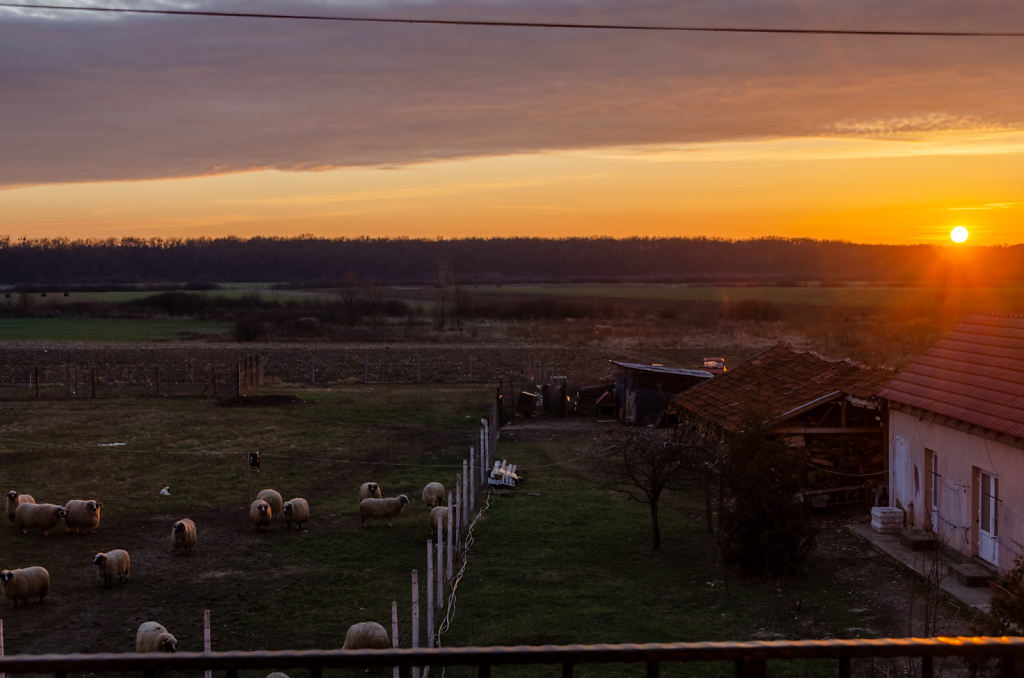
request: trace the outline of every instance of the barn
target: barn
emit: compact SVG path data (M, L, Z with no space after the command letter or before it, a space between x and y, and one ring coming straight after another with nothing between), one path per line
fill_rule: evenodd
M614 389L619 419L629 424L659 424L666 407L673 396L690 388L703 381L710 380L714 375L709 370L696 370L653 364L643 364L615 361L610 362L616 366Z
M903 510L906 526L933 533L943 544L1004 574L1024 550L1024 338L1024 315L979 313L969 316L888 382L879 394L887 403L891 505Z
M830 361L810 352L800 352L780 344L712 379L675 396L667 412L679 419L681 426L699 421L725 437L737 431L751 411L762 417L769 434L781 436L789 446L805 450L811 462L805 497L812 505L821 507L844 503L875 503L884 492L886 479L883 418L876 392L892 376L892 372L868 369L846 361Z

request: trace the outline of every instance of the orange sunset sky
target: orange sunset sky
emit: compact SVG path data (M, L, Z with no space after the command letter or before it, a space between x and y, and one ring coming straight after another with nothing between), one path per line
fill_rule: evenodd
M917 2L805 3L621 1L472 1L156 0L127 3L62 1L67 6L319 16L317 20L34 9L31 2L0 2L0 237L52 238L274 236L370 237L613 236L805 237L889 244L948 243L953 226L967 226L971 245L1024 243L1024 37L990 34L1024 30L1024 8L1008 3ZM980 36L797 34L333 21L331 17L637 26L990 33Z

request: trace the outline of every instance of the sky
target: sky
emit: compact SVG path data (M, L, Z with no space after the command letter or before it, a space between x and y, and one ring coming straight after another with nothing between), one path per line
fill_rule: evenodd
M820 34L539 27L281 19L29 9L30 0L0 1L0 237L89 239L283 236L450 238L475 237L794 237L891 244L948 244L952 227L967 227L971 246L1024 243L1024 37ZM641 0L49 0L48 5L367 18L632 26L940 32L1024 32L1024 2L922 0L825 3L815 0L690 2Z

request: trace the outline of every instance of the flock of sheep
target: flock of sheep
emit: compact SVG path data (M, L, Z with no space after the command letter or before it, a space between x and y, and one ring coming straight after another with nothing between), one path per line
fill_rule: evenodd
M12 490L6 494L6 516L19 532L39 531L45 536L63 520L68 531L74 533L92 533L99 527L102 503L91 499L72 499L64 505L37 503L32 496ZM274 489L263 489L250 505L250 519L256 528L262 530L268 528L275 516L283 516L287 531L294 525L299 530L309 518L309 503L305 498L296 497L284 502L282 495ZM20 568L0 571L0 586L5 597L17 607L19 603L42 602L50 590L50 573L40 565ZM409 496L383 497L380 483L364 482L359 489L359 512L362 527L372 520L386 520L389 526L409 502ZM93 558L98 580L108 589L116 582L125 583L130 575L130 554L122 548L96 554ZM164 626L154 621L146 621L139 626L136 636L136 652L176 652L178 641ZM354 624L348 628L343 649L388 648L390 644L386 630L378 622L368 621ZM174 523L171 529L171 547L173 553L190 553L197 543L197 530L195 522L189 518L182 518ZM445 498L445 488L440 482L430 482L422 490L422 499L431 510L430 519L432 528L437 525L439 516L443 526L447 525L448 507L441 505ZM283 674L277 674L277 678L288 678Z

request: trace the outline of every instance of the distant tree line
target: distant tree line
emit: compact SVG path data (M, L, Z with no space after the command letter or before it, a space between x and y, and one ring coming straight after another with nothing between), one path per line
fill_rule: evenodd
M892 246L803 239L767 238L736 240L709 238L512 238L432 240L372 238L344 239L263 237L249 238L67 240L62 238L13 240L0 235L0 284L28 286L151 284L182 282L197 286L218 281L274 283L339 287L346 279L383 284L435 284L441 265L450 279L462 284L621 282L715 282L793 284L808 280L913 283L955 274L992 281L1017 280L1024 276L1024 245L956 249L926 245Z

